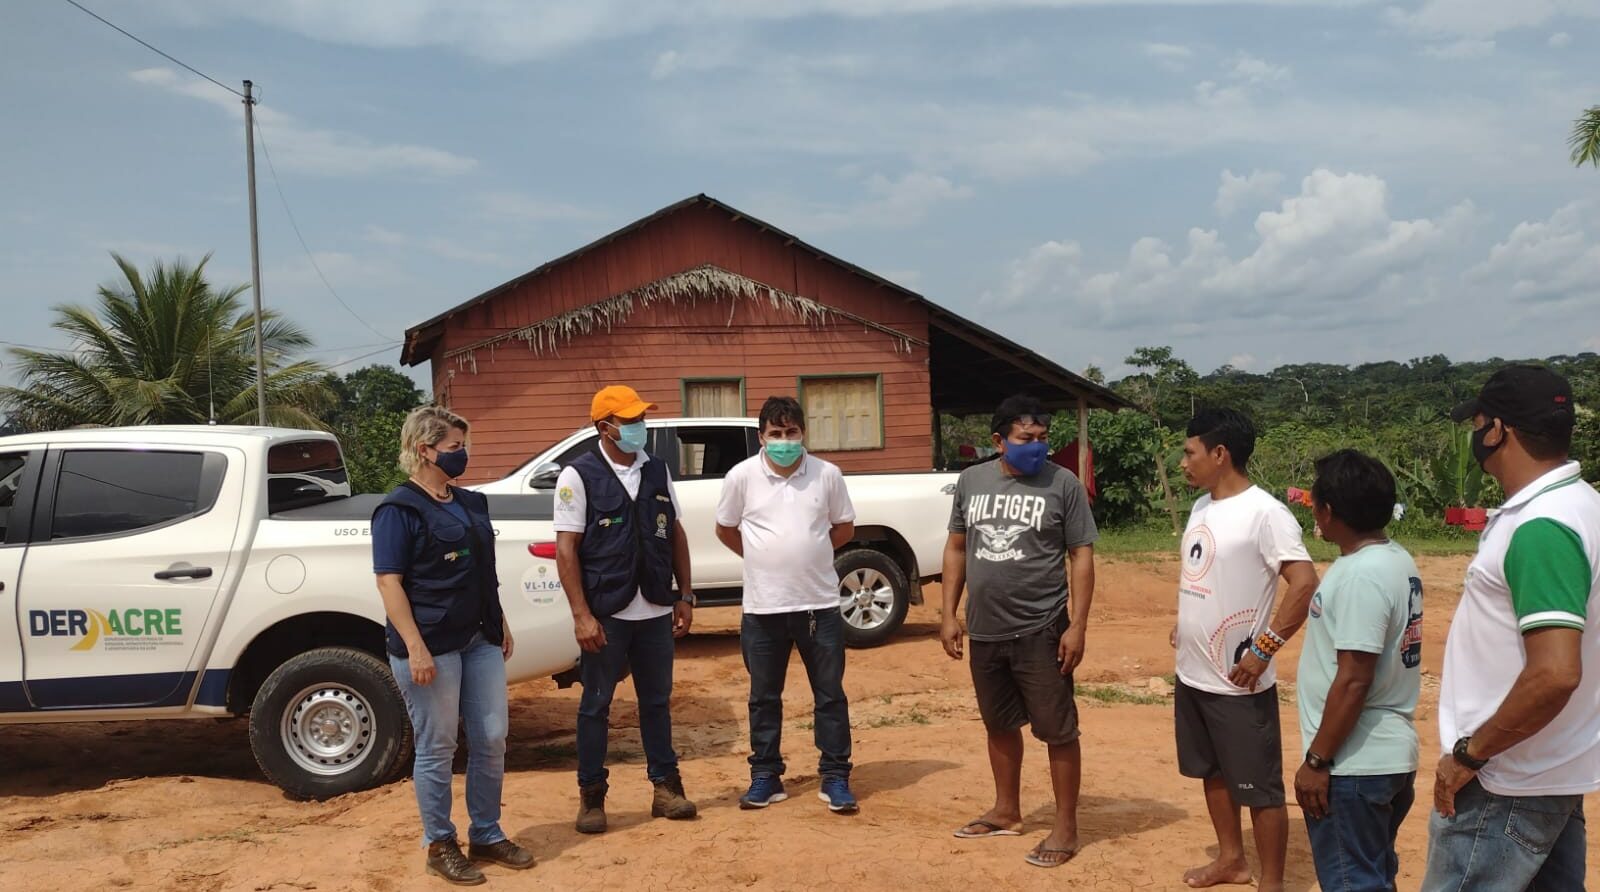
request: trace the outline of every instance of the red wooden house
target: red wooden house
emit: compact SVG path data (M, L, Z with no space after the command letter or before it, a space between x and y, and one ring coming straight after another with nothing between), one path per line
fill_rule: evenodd
M1010 392L1031 392L1056 410L1117 409L1127 404L1116 394L918 295L703 194L672 205L408 329L401 357L408 366L430 362L435 397L472 421L473 461L468 483L496 479L588 422L589 398L603 385L626 382L660 407L658 415L748 416L773 393L799 396L808 416L808 447L849 471L911 471L943 466L937 452L939 413L985 413Z

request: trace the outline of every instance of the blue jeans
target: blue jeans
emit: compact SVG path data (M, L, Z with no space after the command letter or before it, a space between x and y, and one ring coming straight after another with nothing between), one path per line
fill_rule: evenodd
M1328 815L1322 819L1305 818L1319 884L1325 892L1393 892L1399 864L1394 845L1399 828L1413 805L1415 772L1400 774L1363 776L1333 776L1330 780Z
M507 679L502 648L489 642L479 633L462 650L432 655L438 674L428 686L417 686L412 679L408 660L389 655L390 666L406 703L414 734L415 756L413 777L426 843L457 839L457 830L451 819L452 797L452 765L457 747L457 724L464 726L468 745L466 802L470 823L468 836L471 843L490 844L507 838L499 826L508 722Z
M1455 799L1457 816L1446 820L1435 811L1430 817L1428 865L1421 892L1579 892L1584 889L1586 841L1581 795L1510 797L1489 793L1475 780L1459 791Z
M766 615L744 615L741 630L741 648L751 684L748 706L752 748L749 760L752 776L769 774L781 776L787 770L780 751L783 714L782 698L791 651L798 649L810 682L814 703L814 740L820 753L819 774L823 777L848 777L851 770L851 735L847 699L842 685L845 663L843 620L837 608Z
M609 714L616 687L630 666L638 704L640 732L647 762L647 777L653 782L663 781L678 774L678 758L673 749L670 708L675 650L672 614L648 620L620 620L608 617L600 620L607 642L598 653L583 652L580 659L580 681L583 687L577 718L578 781L580 788L605 782L610 774L605 765L608 746Z

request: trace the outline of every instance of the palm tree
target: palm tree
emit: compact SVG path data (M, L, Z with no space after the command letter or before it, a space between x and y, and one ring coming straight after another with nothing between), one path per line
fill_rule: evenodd
M29 429L57 429L81 425L119 425L195 423L253 424L256 420L255 326L239 300L246 286L214 291L202 275L209 256L196 265L156 262L145 276L121 255L112 255L126 281L99 288L98 307L59 306L53 327L73 339L70 353L13 348L10 352L21 369L20 387L0 387L0 406ZM331 407L336 399L324 382L325 369L317 362L290 359L312 343L303 331L272 313L263 314L267 409L270 423L300 427L323 427L315 415Z
M1585 162L1600 168L1600 104L1589 108L1576 120L1569 141L1572 151L1572 160L1574 164L1581 167Z

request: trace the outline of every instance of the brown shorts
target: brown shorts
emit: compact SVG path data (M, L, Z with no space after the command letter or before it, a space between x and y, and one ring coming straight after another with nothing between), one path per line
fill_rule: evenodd
M1060 638L1069 624L1064 615L1042 630L1016 638L999 641L970 641L969 660L981 717L990 732L1012 731L1030 723L1035 737L1048 744L1065 745L1080 738L1072 675L1062 675L1057 657Z
M1246 695L1215 694L1190 687L1179 680L1175 693L1175 718L1178 764L1182 776L1200 779L1222 776L1236 805L1254 808L1271 808L1286 805L1285 788L1283 778L1280 721L1276 687Z

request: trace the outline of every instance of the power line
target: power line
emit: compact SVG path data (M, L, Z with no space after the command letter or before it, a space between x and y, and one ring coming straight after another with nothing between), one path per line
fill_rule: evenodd
M318 355L343 352L353 350L362 350L372 348L385 348L402 345L403 341L396 340L380 343L372 343L360 345L353 345L331 348L320 348L313 350L301 351L307 355Z
M324 370L330 371L390 350L393 345L387 345L376 350L324 367Z
M247 99L246 95L228 86L169 54L95 13L74 0L64 1L95 19L152 51L196 75L229 92L243 99Z
M255 125L256 132L276 190L291 227L314 270L325 287L340 305L354 318L378 337L389 339L393 337L377 329L363 318L337 293L320 267L302 235L288 202L280 180L276 173L260 122L256 120Z

